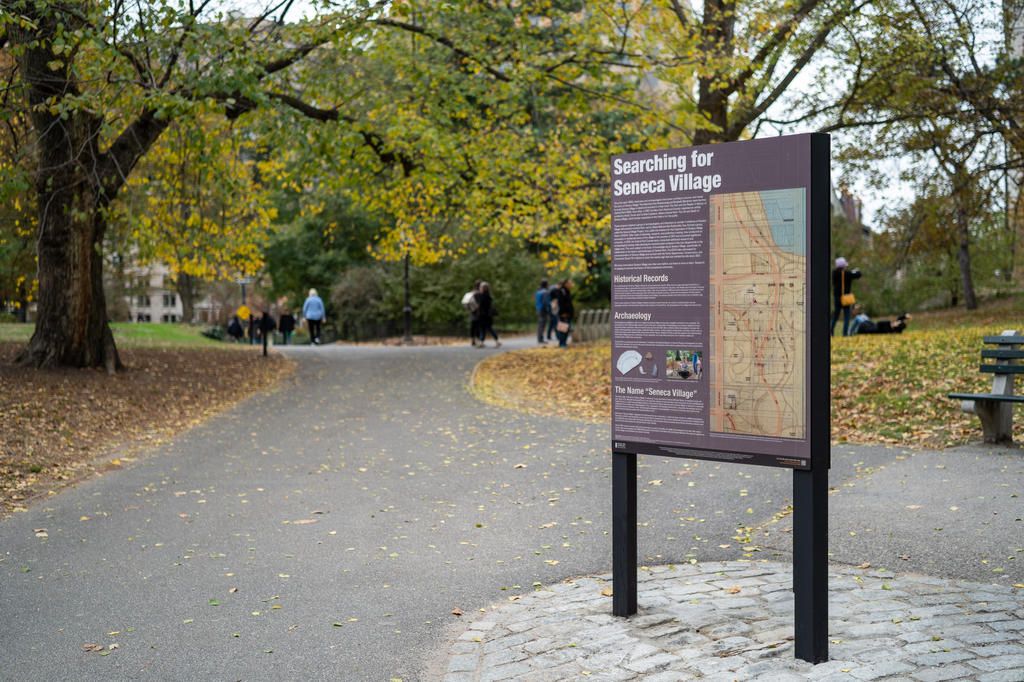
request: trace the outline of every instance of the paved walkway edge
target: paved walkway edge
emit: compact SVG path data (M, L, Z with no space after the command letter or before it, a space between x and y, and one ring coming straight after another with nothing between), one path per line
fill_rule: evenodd
M656 682L693 679L783 681L794 680L915 680L919 682L964 679L986 682L1022 682L1024 673L1024 589L892 573L881 570L835 566L830 567L830 661L816 666L794 659L792 571L788 563L737 561L654 567L639 573L639 614L627 620L611 616L611 578L609 574L572 579L511 599L472 621L451 647L444 682L488 682L502 680L640 680Z

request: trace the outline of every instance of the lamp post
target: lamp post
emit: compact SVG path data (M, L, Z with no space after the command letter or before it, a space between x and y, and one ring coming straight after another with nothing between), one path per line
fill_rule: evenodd
M410 299L410 283L409 279L410 257L408 247L404 256L404 305L403 309L404 315L404 334L402 342L405 345L413 345L413 340L411 330L411 317L412 309Z
M254 316L248 312L246 305L246 286L253 282L253 277L243 276L235 281L240 284L241 290L241 305L239 310L245 310L248 314L249 342L251 346L255 342L254 335Z
M253 279L252 277L244 276L237 279L236 282L240 284L241 290L241 305L245 306L246 302L246 286L251 283L252 283Z

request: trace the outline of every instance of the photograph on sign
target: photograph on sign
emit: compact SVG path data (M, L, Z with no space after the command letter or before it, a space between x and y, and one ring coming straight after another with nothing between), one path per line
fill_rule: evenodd
M828 297L828 289L812 291L811 256L828 260L828 226L812 225L812 135L799 135L694 148L624 154L612 158L612 400L613 446L618 451L703 458L798 468L810 468L811 355L823 350L811 347L810 297Z

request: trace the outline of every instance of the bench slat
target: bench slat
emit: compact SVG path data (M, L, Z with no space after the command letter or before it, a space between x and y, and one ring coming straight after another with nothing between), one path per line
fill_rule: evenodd
M982 364L980 367L980 371L984 373L1007 374L1019 374L1024 373L1024 365L992 364Z
M1010 344L1024 344L1024 336L987 336L983 337L983 342L987 344L1007 345Z
M981 352L981 358L1008 359L1017 359L1024 358L1024 350L985 349L984 348Z
M1024 395L1010 395L980 394L951 393L947 396L952 399L967 400L992 400L998 402L1024 402Z

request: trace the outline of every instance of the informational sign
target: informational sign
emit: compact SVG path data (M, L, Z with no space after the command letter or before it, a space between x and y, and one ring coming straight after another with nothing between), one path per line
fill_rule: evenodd
M242 305L236 310L236 314L242 321L248 320L251 315L251 311L248 306Z
M828 351L829 216L828 137L823 135L799 135L709 146L625 154L612 158L612 448L619 452L690 457L804 469L820 463L828 467Z

